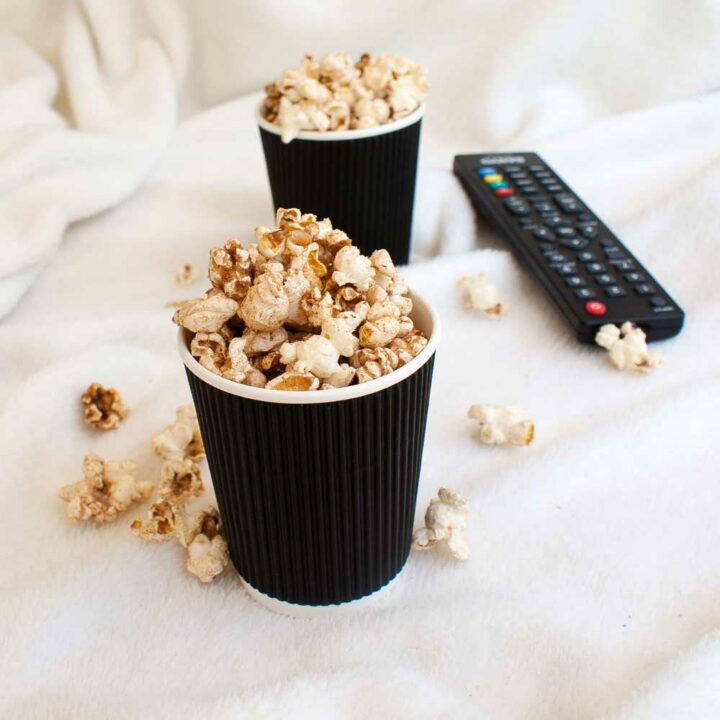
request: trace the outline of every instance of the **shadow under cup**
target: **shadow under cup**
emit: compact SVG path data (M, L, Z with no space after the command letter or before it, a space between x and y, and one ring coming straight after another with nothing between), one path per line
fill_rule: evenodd
M413 293L413 321L430 339L418 357L387 376L366 383L333 390L309 392L274 391L233 383L204 369L189 353L190 332L180 329L179 346L194 401L231 557L242 579L254 589L276 600L302 605L325 606L351 601L371 594L391 581L405 565L410 549L434 361L440 330L437 314L419 295Z
M331 217L334 227L344 230L364 254L368 255L377 249L386 248L397 265L407 264L409 257L420 134L424 105L406 117L374 128L326 132L304 131L289 143L282 143L280 127L263 119L259 107L256 114L266 161L274 208L298 208L322 218Z

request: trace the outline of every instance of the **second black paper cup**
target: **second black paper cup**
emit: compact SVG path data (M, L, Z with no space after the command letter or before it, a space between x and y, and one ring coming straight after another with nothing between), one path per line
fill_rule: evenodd
M368 255L377 249L386 248L397 264L406 264L409 258L419 145L424 105L402 119L372 128L329 132L303 131L289 143L282 143L280 127L262 117L260 105L256 114L262 140L274 207L299 208L323 218L330 217L335 227L344 230L364 254Z
M418 294L412 293L414 323L429 339L421 354L386 377L345 388L307 392L277 391L247 386L224 379L203 368L189 352L190 332L180 329L178 340L199 421L213 483L233 563L254 597L283 612L281 605L326 607L363 598L386 586L401 570L409 556L435 354L440 335L438 315Z

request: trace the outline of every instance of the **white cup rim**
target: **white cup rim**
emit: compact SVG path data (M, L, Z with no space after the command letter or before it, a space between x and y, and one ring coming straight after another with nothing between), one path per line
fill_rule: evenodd
M412 125L423 117L425 110L424 102L415 111L404 117L388 123L371 128L353 129L338 131L310 131L306 130L300 131L293 140L326 141L357 140L381 135L396 131ZM278 136L282 134L282 127L268 121L261 113L265 103L261 101L256 108L255 116L259 126L263 129Z
M254 387L238 383L219 376L203 367L191 354L189 348L191 332L181 327L178 331L177 340L179 353L186 368L202 381L226 393L256 401L283 404L314 404L339 402L369 395L379 392L399 383L416 372L430 360L436 351L440 339L441 329L439 317L434 307L415 291L411 291L410 295L415 306L410 316L414 315L417 309L421 309L429 316L431 325L427 344L419 354L406 364L389 374L368 382L330 390L306 391L285 391Z

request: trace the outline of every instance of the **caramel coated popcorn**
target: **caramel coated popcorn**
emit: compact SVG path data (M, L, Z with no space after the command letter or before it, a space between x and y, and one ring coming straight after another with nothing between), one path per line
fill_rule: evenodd
M187 459L197 463L205 457L205 453L194 407L190 404L177 407L175 421L155 437L152 442L155 453L167 461L181 461Z
M114 521L120 513L124 512L134 503L146 499L154 487L152 483L135 480L135 465L130 461L107 461L96 455L85 455L83 462L83 479L75 483L62 487L59 493L60 498L68 503L66 513L69 520L74 523L87 520L100 524Z
M411 320L412 304L408 288L386 250L376 250L370 257L364 256L343 231L332 227L330 221L293 209L278 209L275 228L257 227L254 243L245 249L236 238L210 251L209 277L213 286L204 297L189 301L176 312L173 321L193 332L189 351L205 369L236 383L279 390L308 391L339 388L376 379L406 364L423 350L428 341Z
M304 130L327 132L351 129L371 128L398 120L414 112L422 103L427 95L428 87L424 68L404 57L387 55L375 56L364 54L356 63L349 54L328 54L317 62L311 54L305 55L299 67L287 71L275 82L267 86L263 112L265 119L282 127L282 142L289 142Z
M81 401L84 407L84 419L87 424L103 430L114 429L118 427L120 423L127 415L127 410L119 393L115 388L104 388L100 383L92 383L84 392L81 397Z
M483 312L485 316L491 319L498 319L503 311L503 305L499 298L498 292L487 276L481 272L478 275L470 277L463 277L459 279L458 286L466 292L465 305L469 310L479 310Z
M469 549L464 536L465 529L469 515L469 506L467 500L460 495L446 488L439 488L438 497L431 500L425 515L425 526L416 530L413 535L413 548L420 550L429 550L440 542L445 542L453 557L460 560L466 560L469 556Z
M216 508L211 506L195 514L189 523L180 541L187 550L188 555L186 565L188 571L197 577L202 583L209 583L218 575L223 572L229 561L229 555L227 543L222 533L222 525L219 514Z

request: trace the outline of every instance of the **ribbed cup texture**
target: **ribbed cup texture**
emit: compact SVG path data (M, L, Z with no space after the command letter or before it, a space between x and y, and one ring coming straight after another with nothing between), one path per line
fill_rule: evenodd
M372 137L354 140L316 141L296 139L286 144L282 143L280 136L260 128L275 210L293 207L331 219L334 227L344 230L365 255L381 247L388 250L396 264L407 264L409 257L421 119L405 128Z
M232 560L242 577L253 587L274 598L298 604L329 605L363 597L383 587L402 569L410 549L434 358L415 373L393 386L369 395L340 402L293 405L254 401L221 391L187 372Z

